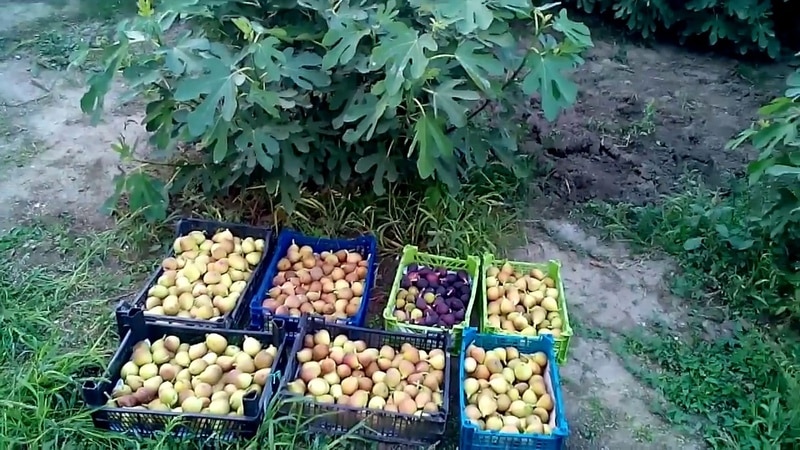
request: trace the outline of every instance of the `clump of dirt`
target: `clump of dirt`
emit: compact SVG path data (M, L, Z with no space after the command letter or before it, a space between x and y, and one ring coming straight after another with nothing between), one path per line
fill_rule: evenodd
M586 62L572 77L579 85L579 99L573 108L566 111L552 124L543 118L537 100L531 100L531 112L526 116L530 129L530 147L547 163L550 174L542 184L543 190L573 204L589 200L620 201L642 204L658 199L660 195L676 190L678 180L689 171L698 173L711 185L724 180L724 175L741 171L750 156L746 151L725 151L726 142L751 123L759 106L768 100L770 93L758 93L753 85L737 74L737 63L733 60L689 53L683 49L667 46L658 46L654 48L628 47L616 43L596 41L596 46L587 54ZM769 68L777 73L784 73L781 68Z

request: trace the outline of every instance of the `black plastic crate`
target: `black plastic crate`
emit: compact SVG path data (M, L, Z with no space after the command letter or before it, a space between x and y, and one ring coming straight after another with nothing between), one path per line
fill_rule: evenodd
M185 218L177 221L175 238L185 235L192 231L202 231L209 235L223 229L228 229L236 236L241 238L250 237L264 240L265 245L261 261L253 270L251 277L247 281L246 286L233 311L215 320L206 320L169 316L145 315L145 320L149 323L174 324L219 329L244 328L243 321L249 310L251 300L261 284L267 267L269 263L274 245L274 232L269 228L189 218ZM164 270L159 261L159 266L148 280L143 288L130 303L123 301L116 307L116 317L118 332L121 339L130 325L126 321L129 316L128 311L135 308L143 310L149 289L154 286ZM164 258L175 256L175 251L171 249Z
M129 329L111 360L103 378L84 382L82 391L85 402L93 410L91 414L95 427L149 438L157 433L166 431L180 438L198 438L227 441L255 436L262 419L262 415L274 395L279 389L287 360L285 341L282 335L263 332L236 330L221 330L170 324L147 323L141 310L133 308L126 319ZM179 413L170 411L157 411L106 406L111 392L119 380L122 366L130 360L135 344L145 339L156 340L168 335L175 335L184 343L197 343L205 340L206 334L213 332L224 336L230 344L240 345L246 335L257 339L265 345L274 345L278 350L272 366L270 380L265 385L260 395L249 394L243 398L244 416Z
M448 351L450 338L447 333L435 331L424 334L414 334L370 329L341 324L325 322L323 318L304 315L301 319L299 332L294 340L294 344L287 356L287 366L282 379L278 400L290 400L281 407L281 412L288 414L299 414L310 420L311 429L331 435L342 435L351 432L367 439L385 443L416 446L434 444L440 441L446 426L450 403L451 367L451 356ZM439 348L445 355L444 379L442 388L443 402L441 410L427 417L333 404L318 403L310 399L305 399L288 391L287 384L297 378L300 367L295 356L303 347L305 336L323 330L328 330L332 339L342 333L352 340L364 340L369 348L379 348L386 344L398 350L405 343L409 343L418 349L428 351Z

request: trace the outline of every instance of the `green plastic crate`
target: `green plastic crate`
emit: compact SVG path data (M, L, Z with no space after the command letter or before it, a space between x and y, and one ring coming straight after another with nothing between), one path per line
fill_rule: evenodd
M500 266L506 262L510 263L515 269L527 272L535 268L541 270L554 280L559 293L558 305L562 321L562 331L561 336L555 339L555 351L558 364L565 364L567 357L569 344L573 333L570 325L567 305L561 273L561 265L559 261L552 260L547 263L516 262L503 259L495 259L493 254L487 253L483 256L480 276L481 282L480 298L482 303L481 328L482 333L524 336L520 333L508 331L494 327L488 321L488 302L486 288L486 272L490 265Z
M416 246L407 245L404 248L388 300L383 312L384 326L387 331L400 331L421 334L434 331L441 331L442 328L410 324L398 321L393 315L396 304L396 295L400 288L401 281L406 267L414 263L426 266L437 266L452 270L465 270L471 278L471 292L464 319L462 322L456 324L450 329L451 341L451 351L455 356L460 350L460 346L463 329L469 327L471 315L473 309L480 280L480 258L476 256L468 256L464 260L434 255L420 252Z

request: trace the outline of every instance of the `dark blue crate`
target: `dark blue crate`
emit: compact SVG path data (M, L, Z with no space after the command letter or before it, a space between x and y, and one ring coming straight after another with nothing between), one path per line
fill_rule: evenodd
M258 227L248 225L190 218L182 218L175 225L175 238L196 230L211 234L223 229L229 229L233 235L242 238L249 237L265 240L265 247L261 261L253 270L252 274L234 310L216 320L206 320L166 316L159 316L145 315L146 323L167 323L179 325L221 329L244 328L249 305L251 300L261 283L273 249L273 242L274 234L272 228ZM144 309L148 291L157 281L164 271L159 261L159 265L144 286L130 302L123 300L117 306L115 312L119 337L122 339L130 326L128 322L129 312L133 309ZM174 256L174 250L171 248L165 257Z
M367 258L367 273L363 298L357 314L346 321L346 325L363 326L366 320L368 304L374 284L377 261L377 239L371 235L366 235L351 239L339 239L308 236L294 230L284 229L279 234L273 251L273 255L267 267L260 286L251 300L250 313L250 328L254 330L270 329L271 325L282 329L287 335L294 336L298 332L300 318L274 314L263 308L262 303L272 285L272 280L277 274L277 263L286 253L288 249L293 243L299 246L309 245L315 252L344 250L357 251Z
M138 437L151 437L168 434L181 439L198 439L227 442L255 436L263 419L263 413L283 384L283 376L289 358L286 340L281 334L238 330L220 330L172 324L147 323L141 310L134 308L127 313L128 328L103 377L85 381L82 387L83 398L88 407L92 408L91 417L96 428L128 434ZM267 345L271 344L277 346L277 355L272 367L272 375L259 395L248 395L243 400L244 416L179 413L168 411L157 411L105 406L106 402L119 378L121 368L130 358L136 343L145 339L155 340L168 335L178 336L182 342L193 343L202 342L210 331L224 336L230 343L240 344L247 335Z
M459 361L458 376L459 405L461 413L460 440L459 450L561 450L569 434L562 397L559 374L554 351L554 340L552 336L528 337L505 335L479 334L476 328L470 328L464 331ZM513 347L524 353L545 352L547 355L553 393L554 406L557 412L556 427L551 435L514 434L482 430L470 422L463 413L466 405L463 382L465 378L464 367L466 348L472 344L488 349L499 347Z

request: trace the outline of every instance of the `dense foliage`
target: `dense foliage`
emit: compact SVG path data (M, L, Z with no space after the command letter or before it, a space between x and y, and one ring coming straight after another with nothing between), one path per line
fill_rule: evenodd
M776 304L766 305L772 314L781 315L787 312L800 321L800 278L796 275L800 266L800 203L800 69L790 75L787 80L788 88L783 96L777 98L759 110L760 120L729 143L729 148L737 148L747 142L760 152L758 157L747 166L750 207L747 223L751 237L746 243L757 242L767 246L768 252L780 269L776 275L780 277L776 286L781 297Z
M146 94L149 101L144 122L161 157L186 159L166 185L139 168L117 178L117 194L127 193L132 208L147 207L150 219L163 218L169 193L195 183L210 195L224 192L231 187L263 184L270 194L280 194L284 203L292 203L303 187L358 186L371 183L374 192L383 193L390 182L432 178L456 190L467 171L496 159L514 167L518 141L514 99L521 95L539 95L545 116L551 119L576 99L577 88L565 74L582 61L579 54L592 44L587 27L570 20L564 10L555 13L533 6L529 0L405 1L345 0L333 3L314 0L165 0L154 5L150 0L140 0L140 16L121 25L118 41L106 50L104 71L90 78L90 88L81 100L83 110L98 115L115 74L120 70L135 94ZM527 40L523 42L514 30L523 29ZM514 27L516 21L526 21L524 27ZM119 146L128 157L130 148Z
M686 1L660 0L643 1L635 0L573 0L573 3L586 12L609 14L621 21L631 30L639 33L646 38L663 31L668 31L679 36L682 42L699 38L706 39L711 46L731 46L742 54L751 53L764 53L774 58L780 54L782 49L781 35L783 31L796 37L796 20L783 21L780 14L789 12L789 0L692 0Z

